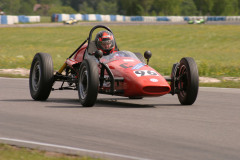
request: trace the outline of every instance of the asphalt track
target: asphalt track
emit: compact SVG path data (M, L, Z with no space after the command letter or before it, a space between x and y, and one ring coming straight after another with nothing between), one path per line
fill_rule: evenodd
M95 106L90 108L81 107L78 101L77 91L53 91L47 101L41 102L32 100L30 96L28 85L28 79L22 79L0 78L0 142L46 150L104 158L112 160L123 159L143 159L168 160L240 160L240 108L239 101L240 89L206 88L201 88L197 100L193 106L185 106L179 105L177 96L167 95L161 97L151 98L145 98L141 100L130 100L126 98L103 95L98 95L98 100Z

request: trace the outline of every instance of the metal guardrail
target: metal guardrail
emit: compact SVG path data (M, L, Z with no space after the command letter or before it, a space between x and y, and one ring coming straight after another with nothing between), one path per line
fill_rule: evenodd
M52 17L52 22L60 22L68 20L71 18L81 21L120 21L118 22L125 21L123 22L138 21L149 22L162 21L179 22L183 21L194 20L202 18L206 20L207 21L240 21L240 16L132 16L114 15L110 15L90 14L53 14Z
M36 22L40 22L40 16L29 16L21 15L17 16L9 15L0 15L0 24L10 24L25 23Z

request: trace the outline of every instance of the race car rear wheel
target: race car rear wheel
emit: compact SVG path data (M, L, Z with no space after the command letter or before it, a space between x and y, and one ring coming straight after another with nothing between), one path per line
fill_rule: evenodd
M96 61L92 59L84 59L80 66L79 76L78 87L79 100L83 107L92 107L95 103L97 98L98 92L99 82L99 78L98 67Z
M178 78L179 80L177 88L179 89L178 98L179 100L182 105L192 105L195 101L197 97L199 85L199 80L198 69L196 64L193 58L187 57L181 59L178 72Z
M53 72L53 63L51 55L50 55L46 53L37 53L34 57L31 65L29 81L30 94L34 100L46 100L49 96L52 88L53 82L53 77L54 79Z

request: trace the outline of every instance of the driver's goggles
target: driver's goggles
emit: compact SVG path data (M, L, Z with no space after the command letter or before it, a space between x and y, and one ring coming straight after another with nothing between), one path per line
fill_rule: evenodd
M103 45L107 45L111 44L111 40L106 40L108 41L101 41L102 46Z

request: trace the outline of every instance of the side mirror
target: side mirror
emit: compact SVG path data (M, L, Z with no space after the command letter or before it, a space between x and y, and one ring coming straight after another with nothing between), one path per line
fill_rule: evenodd
M147 60L147 65L149 63L149 59L150 59L152 55L151 51L145 51L144 54L144 56Z
M95 57L99 60L101 57L102 59L103 53L101 50L96 50L94 56L95 54Z

